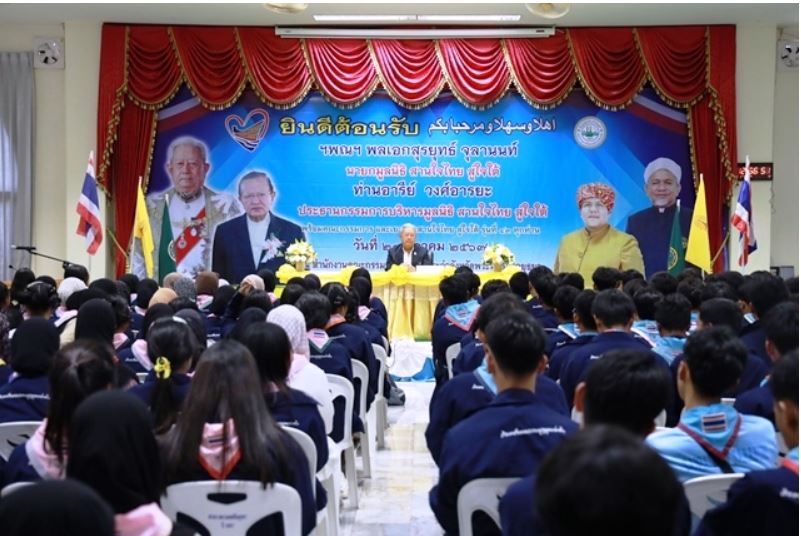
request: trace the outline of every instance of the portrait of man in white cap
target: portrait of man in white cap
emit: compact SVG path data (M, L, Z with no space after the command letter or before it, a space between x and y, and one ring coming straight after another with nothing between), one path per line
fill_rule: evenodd
M676 210L680 210L679 214L682 239L686 244L690 226L692 211L691 207L677 206L677 200L681 190L682 168L670 158L660 157L650 162L643 171L645 192L653 205L629 216L625 231L636 237L643 255L646 277L668 268L668 256L672 227Z

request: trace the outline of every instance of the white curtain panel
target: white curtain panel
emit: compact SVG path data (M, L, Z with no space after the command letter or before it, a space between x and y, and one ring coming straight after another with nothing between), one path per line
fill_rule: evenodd
M34 85L33 52L14 53L0 52L0 279L7 280L13 276L14 269L30 265L30 256L27 252L11 250L11 245L30 245L32 234L31 197L32 193L34 129Z

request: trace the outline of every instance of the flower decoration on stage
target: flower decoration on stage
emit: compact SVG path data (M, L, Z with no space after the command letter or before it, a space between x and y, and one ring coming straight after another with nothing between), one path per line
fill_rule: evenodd
M285 257L288 263L294 264L301 263L305 264L315 262L317 255L312 245L305 241L297 241L297 240L286 249Z
M260 259L260 264L274 258L283 256L283 254L279 251L283 244L283 242L272 234L270 234L270 237L263 243L262 248L263 253Z
M502 244L491 244L485 248L482 260L482 264L493 266L496 270L501 269L514 262L515 256L510 249Z

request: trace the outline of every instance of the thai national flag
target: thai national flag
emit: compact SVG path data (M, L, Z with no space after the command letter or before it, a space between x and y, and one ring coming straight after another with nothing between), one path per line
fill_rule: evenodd
M757 250L757 241L755 234L751 196L750 165L749 157L746 157L745 168L745 174L735 209L731 219L731 224L739 231L740 235L741 252L738 261L738 266L744 266L748 263L749 254Z
M102 225L100 221L100 214L93 156L93 150L89 156L88 165L79 201L75 210L80 216L77 230L77 234L85 237L86 241L87 252L91 255L95 254L101 244L103 235L102 230Z

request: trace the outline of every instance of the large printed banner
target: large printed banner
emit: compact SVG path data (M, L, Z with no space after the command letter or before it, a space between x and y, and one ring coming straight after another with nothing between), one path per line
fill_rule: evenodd
M384 269L388 249L399 242L399 228L407 222L417 225L417 240L433 252L435 264L480 266L482 250L490 243L503 243L513 251L524 270L534 264L553 265L561 236L583 226L576 202L576 188L587 182L605 182L613 187L617 198L608 223L623 231L630 214L652 206L644 188L644 169L654 159L667 156L681 166L681 205L691 209L694 197L685 112L666 106L652 90L646 89L623 111L606 111L591 103L582 91L575 91L555 110L536 110L512 92L491 108L477 112L466 108L450 95L443 95L422 110L405 110L380 91L356 109L344 110L331 106L316 92L290 110L274 110L262 104L254 94L246 91L235 106L219 111L207 110L185 89L160 113L148 196L166 191L175 179L168 171L168 146L179 137L190 136L206 144L210 166L204 184L211 190L238 198L238 179L251 170L264 171L271 177L277 194L271 207L273 216L296 223L318 252L317 269L339 269L355 263L371 269ZM208 229L209 248L216 229Z

